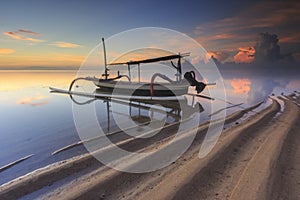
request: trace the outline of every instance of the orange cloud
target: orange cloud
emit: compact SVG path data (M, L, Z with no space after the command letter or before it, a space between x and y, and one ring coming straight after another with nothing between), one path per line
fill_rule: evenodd
M52 43L54 44L50 44L52 45L63 48L76 48L82 46L78 44L65 42L57 41L57 42Z
M253 47L249 47L247 48L239 48L239 52L234 56L234 61L237 63L249 63L253 62L254 58L255 49Z
M206 56L206 60L209 60L212 56L218 60L220 62L222 62L226 60L229 56L229 54L225 52L221 51L211 51L207 52Z
M0 48L0 55L5 54L11 54L15 52L16 51L12 49Z
M251 81L248 79L232 79L230 83L233 88L233 92L237 94L248 94L251 88L250 89Z
M28 41L35 42L43 42L43 40L38 39L30 37L25 36L24 34L27 34L36 36L40 36L40 34L29 30L25 30L21 29L17 31L13 31L5 32L3 34L13 39L18 40Z
M34 97L26 97L17 101L17 104L21 105L25 105L38 106L44 105L48 103L48 100L45 99L48 97L42 96L36 96Z

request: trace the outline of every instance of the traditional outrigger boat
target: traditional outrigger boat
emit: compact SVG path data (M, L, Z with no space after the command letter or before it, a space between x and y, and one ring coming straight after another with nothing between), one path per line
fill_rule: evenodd
M189 53L179 54L175 54L147 59L132 61L111 63L107 64L105 43L103 38L102 38L104 54L104 72L101 78L93 77L79 77L73 80L70 85L68 91L51 87L49 89L53 92L65 93L86 96L89 94L72 91L73 85L79 80L91 81L99 88L93 93L89 95L92 97L103 97L124 99L147 100L176 100L177 96L187 95L189 86L195 86L196 94L188 94L190 95L201 97L213 100L213 98L198 94L204 90L207 85L215 85L215 83L205 83L197 81L195 75L194 71L185 72L184 76L182 78L182 68L181 59L184 57L189 56ZM170 61L171 67L176 70L175 81L165 75L160 73L153 74L150 82L145 82L141 81L141 77L140 64L155 63L162 61ZM118 71L117 76L111 78L109 72L111 67L115 66L119 65L127 66L128 74L122 74ZM131 71L132 66L137 66L138 72L138 82L132 82ZM155 79L159 77L164 80L163 82L156 82ZM177 59L177 65L173 61Z

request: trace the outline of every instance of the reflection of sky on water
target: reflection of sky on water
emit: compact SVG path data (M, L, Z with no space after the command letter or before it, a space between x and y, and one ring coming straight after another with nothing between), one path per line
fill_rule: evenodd
M40 106L44 105L48 103L48 97L42 96L36 96L32 97L26 97L17 101L16 103L20 105L25 104L33 106Z
M294 92L295 90L299 90L300 85L300 81L297 76L293 77L264 77L250 76L246 78L244 77L239 78L238 75L233 78L225 78L225 83L227 91L227 96L229 101L236 103L244 103L250 105L252 105L258 102L265 100L268 96L272 94L277 95L281 95L282 92L286 94Z
M52 86L66 89L75 75L75 72L69 71L37 71L33 72L25 71L0 71L0 107L1 113L0 118L1 122L0 141L0 167L15 160L30 154L35 154L32 158L0 173L0 184L40 167L71 156L76 155L85 151L83 147L79 147L67 152L62 153L55 156L51 156L52 152L66 145L70 144L79 140L73 121L72 110L72 104L70 98L65 95L50 94L48 87ZM299 92L300 80L297 76L285 77L276 77L245 75L240 76L232 73L223 75L226 88L227 100L234 104L243 103L244 107L254 104L265 99L271 94L279 95L283 92L288 93L298 89ZM147 120L149 116L149 110L135 107L130 110L127 106L115 104L119 115L131 113L133 117L138 116L144 116L143 120ZM107 117L107 103L102 100L97 100L96 105L98 120L103 127L107 126L108 122ZM197 98L194 103L199 101L205 110L201 115L201 120L207 120L210 113L209 101L201 98ZM111 120L109 129L105 130L106 132L118 130L118 128L113 120ZM170 123L176 121L173 114L167 117L166 121ZM218 86L211 86L208 88L218 94ZM156 119L163 119L163 114L157 113L153 115ZM228 109L227 114L242 108L239 107ZM192 98L188 96L188 104L192 105ZM206 90L202 93L209 96L210 92ZM216 97L215 103L222 101ZM165 111L172 111L169 107ZM86 90L91 89L87 85ZM136 123L142 123L142 121L136 121Z
M74 76L74 72L62 72L64 71L45 73L46 72L6 71L0 71L0 108L1 112L0 119L1 123L0 140L0 167L29 154L35 154L33 157L26 161L0 173L0 184L8 180L33 170L38 166L42 166L54 162L63 158L59 156L50 159L51 152L61 147L62 144L66 144L79 140L73 123L70 100L62 96L54 96L49 93L48 86L52 85L56 85L64 88Z

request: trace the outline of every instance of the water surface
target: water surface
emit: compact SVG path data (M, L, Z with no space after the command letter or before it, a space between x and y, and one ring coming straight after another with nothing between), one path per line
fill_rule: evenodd
M34 154L31 158L4 171L0 172L0 184L1 184L39 168L55 162L87 152L82 145L56 155L50 155L56 150L80 140L74 125L72 109L72 102L69 96L50 93L48 87L52 86L60 88L67 88L76 75L76 71L6 71L2 70L0 73L0 107L1 113L0 118L1 122L0 133L0 167L12 162L27 155ZM226 101L228 105L244 103L240 106L231 108L227 110L227 114L247 107L268 99L270 94L279 95L283 92L287 94L299 89L300 81L297 74L283 77L281 76L271 76L253 75L245 73L241 75L232 73L225 74L223 76L226 89L227 99L219 99L216 96L216 102ZM110 112L106 112L111 106L109 102L101 100L96 100L95 106L96 106L98 120L105 132L112 132L118 130L118 127L113 119L109 119ZM145 123L149 118L149 108L142 107L138 103L134 106L130 106L117 103L119 115L127 115L136 120L137 124ZM210 105L210 101L205 99L195 99L200 103L204 110L201 114L202 121L208 120L211 113ZM168 117L167 122L171 123L177 120L175 111L170 108L166 107L164 111L173 112ZM159 120L162 116L158 112L154 112L154 117ZM192 105L192 99L188 99L188 104ZM209 95L207 90L202 94ZM178 118L182 114L178 111ZM213 86L209 89L214 90Z

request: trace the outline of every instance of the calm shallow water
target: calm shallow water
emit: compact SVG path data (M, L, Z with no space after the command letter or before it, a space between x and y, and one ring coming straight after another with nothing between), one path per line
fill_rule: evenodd
M1 122L0 133L0 167L12 162L27 155L34 154L31 158L12 167L4 171L0 172L0 184L1 184L39 168L64 159L87 152L83 146L77 147L53 156L50 154L54 151L72 143L80 140L74 125L72 109L72 101L68 96L49 93L49 86L61 88L67 88L76 75L76 71L0 71L0 107L1 113L0 118ZM264 100L271 94L280 95L282 92L289 93L295 90L299 91L300 81L297 74L286 77L282 77L250 75L246 73L240 75L232 73L223 74L224 81L226 86L227 101L234 104L243 103L240 107L229 108L226 113L231 113ZM96 107L98 120L105 132L111 132L119 129L113 120L108 120L107 106L111 106L109 103L102 100L97 100L95 104ZM118 107L119 115L126 115L131 114L131 117L136 117L138 123L142 123L149 118L149 109L139 107L139 104L130 108L126 105L116 103ZM209 119L210 109L210 100L200 99L199 100L204 110L201 114L201 120L205 121ZM171 123L177 120L176 115L171 115L167 117L167 122ZM155 117L159 120L161 117L159 113L155 113ZM165 111L172 111L172 108L166 108ZM191 99L189 99L187 104L191 104ZM216 99L216 101L222 101L225 99ZM206 90L203 94L209 94Z

